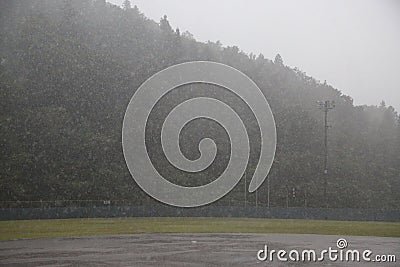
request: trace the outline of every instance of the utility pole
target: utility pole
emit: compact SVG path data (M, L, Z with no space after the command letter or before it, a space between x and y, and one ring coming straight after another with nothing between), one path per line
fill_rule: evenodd
M244 174L244 205L246 208L247 202L247 186L246 171Z
M255 204L257 208L258 205L258 191L256 188L255 195Z
M307 186L305 186L304 193L304 206L306 209L307 205Z
M267 205L269 209L270 206L270 177L267 177Z
M286 187L286 208L290 207L289 206L289 190L287 185Z
M328 166L328 128L330 127L328 124L328 112L334 108L335 108L335 103L336 102L327 100L323 102L322 101L318 101L319 108L324 111L324 126L325 124L324 131L324 197L325 205L326 209L328 207L327 194L327 186Z

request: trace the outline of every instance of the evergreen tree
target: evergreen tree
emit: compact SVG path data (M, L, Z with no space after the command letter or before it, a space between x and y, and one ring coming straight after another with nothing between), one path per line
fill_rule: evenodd
M130 0L124 0L124 3L123 1L122 6L124 10L128 10L131 9L131 4Z
M280 54L278 53L275 57L274 63L278 65L283 65L283 60Z
M172 27L171 27L166 15L164 15L163 18L160 19L160 27L163 32L168 34L171 33L172 33Z

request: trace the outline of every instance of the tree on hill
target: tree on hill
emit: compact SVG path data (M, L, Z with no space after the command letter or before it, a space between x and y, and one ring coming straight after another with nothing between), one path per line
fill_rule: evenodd
M131 9L131 4L130 0L124 0L124 3L123 1L122 6L124 10L128 10Z
M314 103L319 100L334 100L337 107L330 113L329 150L330 168L329 195L330 207L400 209L399 177L400 137L400 117L394 109L385 105L375 106L354 106L352 99L326 83L321 83L300 70L285 66L279 53L273 61L262 56L248 55L236 46L223 46L218 42L199 43L189 32L174 31L165 15L158 23L147 18L134 8L121 8L102 1L79 1L41 0L34 5L4 4L0 21L0 96L2 100L0 123L1 170L0 183L2 192L0 200L109 199L126 199L137 205L158 203L149 198L132 179L126 168L121 146L121 125L126 107L135 90L154 73L179 62L198 60L209 60L227 64L240 70L254 80L268 100L275 118L278 136L276 160L270 172L271 191L270 200L273 206L286 206L289 189L295 188L296 196L289 201L291 206L321 207L324 202L321 176L323 157L323 116ZM159 131L167 112L181 102L196 96L211 96L225 102L235 109L246 124L252 149L246 175L250 178L257 160L258 126L247 105L225 90L219 87L194 85L175 89L175 93L165 96L152 114L148 124L149 140L145 143L160 171L171 173L175 183L199 184L216 178L223 170L229 154L229 139L218 124L202 120L194 122L182 132L182 150L195 159L198 143L192 141L208 136L215 136L219 157L206 172L198 175L179 172L170 165L159 146ZM222 201L243 201L243 186L237 186ZM262 185L258 192L259 199L266 199L266 185ZM254 203L256 195L248 194L248 200Z
M274 62L275 64L280 65L282 66L283 64L283 60L280 54L277 54L275 57Z

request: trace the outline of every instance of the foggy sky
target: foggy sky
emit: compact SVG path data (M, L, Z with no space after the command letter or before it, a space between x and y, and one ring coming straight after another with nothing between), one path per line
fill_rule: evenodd
M188 29L198 41L221 41L224 46L238 45L245 53L263 53L265 57L273 60L276 54L280 53L286 65L297 67L318 80L327 82L344 93L353 97L355 104L377 105L383 100L400 111L400 1L392 0L362 0L352 1L344 0L334 1L286 0L282 1L254 0L131 0L146 16L158 22L161 17L166 14L173 28L179 27L182 33ZM121 4L124 0L108 0L112 3Z

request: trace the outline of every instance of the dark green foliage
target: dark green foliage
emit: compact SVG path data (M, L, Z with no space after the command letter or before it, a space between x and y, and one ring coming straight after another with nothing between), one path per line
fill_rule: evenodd
M400 208L400 119L393 107L379 106L354 106L352 99L335 89L283 64L282 57L278 54L273 62L263 56L248 55L235 46L226 48L219 43L202 43L195 41L190 33L172 29L165 15L158 24L146 18L135 5L133 9L129 1L125 1L123 9L99 0L95 1L37 0L28 2L7 1L1 2L0 33L0 89L1 105L0 128L1 166L0 170L1 200L108 199L127 199L137 204L154 203L136 186L125 165L121 145L121 127L126 106L138 86L157 71L177 63L194 60L210 60L225 63L242 71L255 81L268 99L276 120L278 136L276 159L269 176L271 189L270 201L273 206L302 206L323 207L323 115L314 102L318 100L335 100L336 108L328 114L331 126L329 130L329 168L328 191L329 207L386 208ZM173 106L187 98L203 95L210 95L228 102L244 119L251 138L252 155L247 172L248 184L257 159L258 128L247 106L221 88L206 88L194 85L168 96L153 114L149 124L147 145L160 171L170 175L172 181L185 185L199 185L214 179L226 166L229 149L225 132L218 124L208 121L193 122L183 134L181 143L183 152L190 158L198 157L197 141L208 136L215 138L219 148L216 162L210 168L194 177L170 167L160 152L158 131L163 117ZM221 201L243 201L244 179ZM265 203L267 190L265 182L258 192L259 202ZM247 199L254 203L256 195L250 194ZM293 187L296 194L292 196Z

